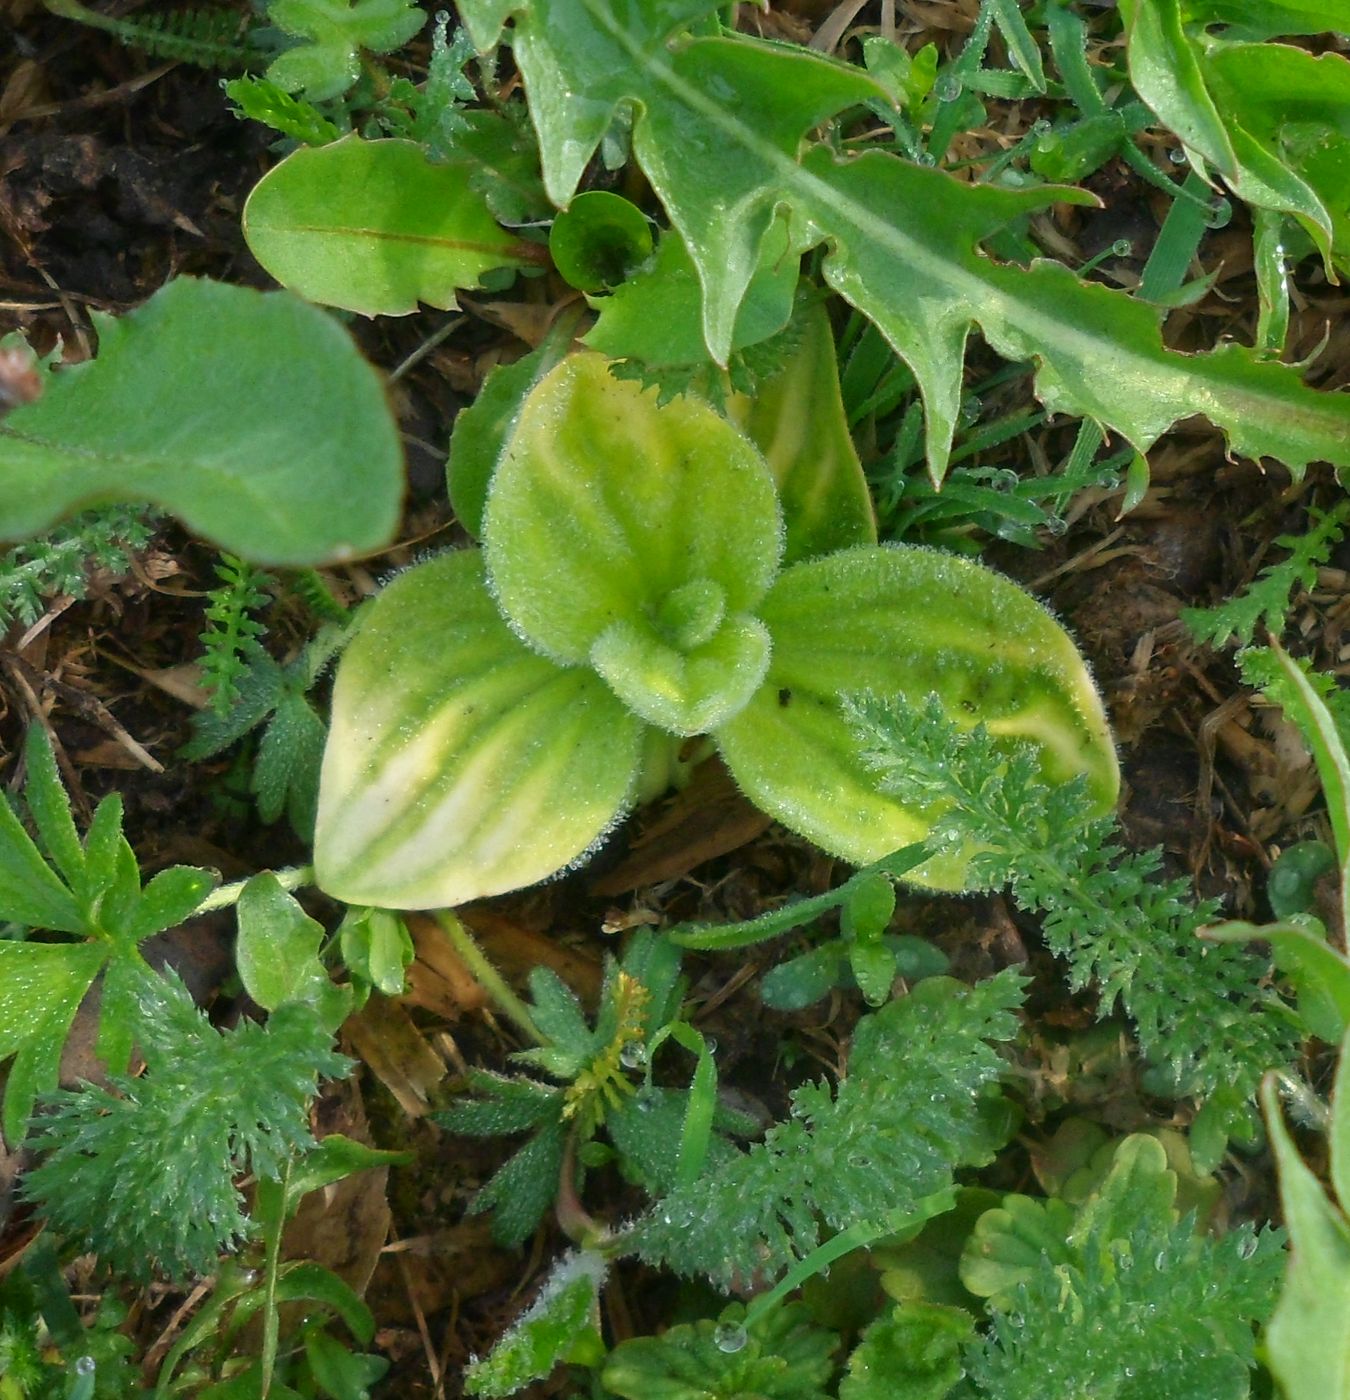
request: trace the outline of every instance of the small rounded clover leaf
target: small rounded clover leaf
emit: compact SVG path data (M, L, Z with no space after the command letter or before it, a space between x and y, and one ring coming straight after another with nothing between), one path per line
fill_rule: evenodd
M449 905L534 883L578 860L600 840L667 757L673 737L708 733L745 792L767 812L837 856L862 865L927 834L940 811L911 809L878 788L842 709L842 697L862 691L920 701L933 693L956 722L1034 744L1049 782L1083 774L1103 810L1115 799L1117 766L1100 701L1074 644L1046 609L1012 583L971 561L920 548L862 545L794 563L779 573L784 525L772 475L752 443L706 405L686 397L661 407L654 392L612 378L602 357L582 353L563 362L531 390L488 490L483 549L434 558L399 577L375 603L339 667L320 793L315 860L320 886L347 902L405 909ZM944 851L911 877L940 889L962 886L972 852Z

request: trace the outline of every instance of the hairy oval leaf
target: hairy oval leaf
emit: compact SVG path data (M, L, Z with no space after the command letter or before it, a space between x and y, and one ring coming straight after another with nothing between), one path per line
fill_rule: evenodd
M861 865L928 835L941 810L910 808L880 790L839 707L845 694L901 695L917 703L934 692L952 719L967 728L982 722L996 736L1033 742L1041 751L1045 777L1057 783L1083 772L1102 810L1111 806L1118 788L1118 768L1100 699L1072 639L1041 604L1010 581L967 559L915 547L862 547L794 565L782 575L759 610L774 642L767 679L750 704L716 731L716 741L737 780L756 804L827 850ZM956 852L935 857L906 878L939 888L960 888L970 853Z
M589 668L561 669L527 649L505 626L485 585L482 555L469 549L431 559L397 578L377 600L339 666L334 692L332 728L322 770L315 845L316 878L325 891L351 904L433 909L532 884L585 853L613 822L629 798L639 762L642 727Z
M332 318L295 297L192 279L177 279L123 319L94 316L101 343L98 359L49 374L42 397L0 420L0 538L13 539L39 533L79 506L106 500L146 501L166 509L227 550L261 563L301 566L380 547L395 531L403 485L398 432L377 377ZM324 504L315 509L320 482Z
M691 585L719 589L725 617L754 609L777 572L782 545L779 507L770 472L748 440L704 403L687 398L659 407L657 394L611 376L603 356L581 353L564 361L530 392L492 480L485 517L484 542L493 589L506 618L531 645L565 665L584 661L599 638L617 622L662 626L678 651L689 649L668 616Z

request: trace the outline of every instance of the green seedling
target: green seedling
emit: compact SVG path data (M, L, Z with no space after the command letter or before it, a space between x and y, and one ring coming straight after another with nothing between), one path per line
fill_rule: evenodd
M645 1084L639 1092L636 1077L648 1069L657 1034L677 1014L680 990L677 950L647 934L636 939L621 963L610 962L593 1024L588 1022L575 996L551 971L537 967L530 976L531 1000L522 1017L539 1043L514 1058L546 1078L473 1071L468 1087L476 1094L436 1116L451 1131L473 1135L529 1132L529 1138L475 1197L474 1211L493 1211L493 1235L504 1244L519 1244L533 1232L549 1207L556 1203L571 1232L581 1240L589 1228L575 1202L585 1164L617 1157L626 1174L655 1193L671 1185L675 1167L668 1148L680 1139L681 1123L691 1112L691 1093ZM596 1134L604 1127L614 1150L597 1151ZM710 1087L694 1113L713 1107Z
M779 1010L798 1010L822 998L835 986L857 985L869 1005L878 1006L888 999L897 975L912 980L947 972L948 960L939 950L916 937L886 933L896 904L894 885L884 873L874 872L863 875L841 905L840 937L823 941L769 971L761 983L760 995L766 1005Z
M750 441L706 406L688 399L659 406L655 394L613 378L599 355L570 357L531 390L488 490L483 549L448 553L395 579L371 610L339 666L320 793L315 854L319 884L342 900L398 908L440 907L533 883L583 857L632 802L663 790L683 740L708 733L747 794L768 812L840 857L862 865L927 834L940 809L906 805L882 795L866 771L838 700L845 691L939 696L962 725L984 722L1005 739L1034 742L1048 781L1085 774L1094 804L1105 810L1116 796L1116 765L1099 700L1071 639L1031 596L979 565L926 550L863 545L781 567L783 520L774 478ZM911 878L942 888L961 887L970 852L951 852L923 866Z

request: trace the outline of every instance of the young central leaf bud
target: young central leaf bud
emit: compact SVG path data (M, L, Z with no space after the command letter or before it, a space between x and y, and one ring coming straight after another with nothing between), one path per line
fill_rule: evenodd
M643 719L671 733L690 736L707 732L743 708L762 682L769 664L770 644L767 632L758 620L742 614L723 619L708 639L684 650L674 647L660 631L649 624L619 621L603 633L591 651L590 663L622 702ZM668 598L687 590L675 590Z
M726 606L725 590L712 579L698 578L680 586L666 595L657 609L656 622L658 630L671 647L678 651L687 653L710 642L724 621Z

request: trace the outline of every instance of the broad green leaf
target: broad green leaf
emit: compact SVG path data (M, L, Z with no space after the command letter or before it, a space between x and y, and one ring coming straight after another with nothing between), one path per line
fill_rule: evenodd
M1029 740L1040 749L1045 779L1056 783L1083 772L1099 806L1109 808L1118 788L1117 764L1099 697L1072 640L1038 602L1011 582L969 560L925 549L864 547L797 564L783 573L759 610L774 643L766 682L747 707L716 730L716 742L739 784L756 804L827 850L860 865L928 835L940 812L910 810L879 790L839 706L846 694L901 695L918 704L934 692L953 721L966 728L981 723L999 738ZM938 854L905 878L939 888L960 887L970 852Z
M866 479L851 438L842 399L834 341L823 305L804 312L801 343L781 371L761 381L754 398L738 396L728 404L729 414L761 449L777 484L785 522L784 563L876 540L876 526Z
M771 476L749 441L706 405L687 397L658 408L657 394L613 377L601 355L570 356L535 387L523 407L490 486L484 529L485 548L494 596L515 630L532 646L563 664L582 662L615 622L655 627L670 650L684 654L713 642L718 631L758 604L777 570L781 549L779 508Z
M318 991L329 982L317 955L324 933L323 926L309 916L271 872L263 872L249 879L238 900L238 938L235 957L245 990L264 1010L273 1011L287 1002L312 1001Z
M823 146L801 151L808 134L833 112L885 94L863 75L807 52L736 37L684 38L680 27L713 7L705 0L637 0L618 11L603 0L464 0L462 15L480 49L494 44L503 21L513 16L512 42L540 134L545 183L556 203L565 205L620 102L635 104L634 153L693 257L702 287L704 334L714 359L725 364L739 307L758 260L761 242L777 211L786 207L798 227L830 246L822 267L827 281L879 326L918 379L927 416L929 473L942 479L959 406L964 342L973 327L1004 357L1038 364L1036 390L1049 409L1094 418L1143 451L1177 420L1201 411L1224 431L1237 452L1278 457L1298 473L1312 460L1350 461L1350 396L1314 393L1289 366L1261 363L1250 349L1230 345L1210 354L1190 356L1164 349L1154 313L1125 294L1086 283L1058 264L998 265L978 250L980 242L1015 219L1055 201L1088 202L1091 196L1058 188L1016 191L969 184L878 151L842 160Z
M73 895L43 859L5 795L0 794L0 917L32 927L82 934L86 926L83 914Z
M1288 1400L1350 1400L1350 1225L1303 1161L1286 1128L1273 1075L1262 1085L1261 1098L1280 1175L1280 1196L1292 1246L1289 1268L1278 1304L1265 1334L1269 1363Z
M1345 113L1350 90L1350 64L1338 54L1326 55L1330 63L1287 45L1210 42L1182 27L1183 0L1121 0L1128 27L1130 73L1137 91L1160 118L1224 177L1238 197L1258 208L1290 214L1302 224L1326 260L1332 256L1334 240L1343 255L1350 246L1350 198L1345 191L1345 176L1350 170ZM1323 178L1310 183L1284 133L1301 129L1312 134L1313 165Z
M806 160L842 201L875 219L898 207L908 211L904 238L922 239L920 246L899 248L900 233L878 230L874 241L840 246L825 262L825 277L849 300L873 318L917 375L924 394L930 471L938 473L959 405L961 349L972 318L1001 356L1037 362L1036 393L1049 410L1094 418L1145 451L1177 420L1201 412L1225 432L1233 449L1252 457L1275 456L1299 473L1313 460L1350 460L1350 395L1311 391L1288 366L1263 362L1250 350L1232 343L1207 354L1188 356L1163 348L1154 312L1147 305L1097 284L1083 282L1064 265L1039 260L1027 268L992 263L974 251L982 213L991 219L1000 201L1027 197L986 187L962 187L942 172L911 166L880 153L841 163L822 150Z
M1130 75L1137 93L1187 146L1204 155L1208 162L1227 176L1236 173L1238 162L1223 121L1207 89L1195 47L1183 26L1180 0L1122 0L1119 7L1126 24Z
M1238 126L1260 152L1249 163L1277 173L1269 181L1282 200L1251 199L1251 203L1295 214L1320 248L1330 233L1332 254L1343 268L1350 268L1350 59L1332 51L1316 57L1302 49L1282 44L1213 44L1207 52L1204 65L1207 80L1230 126ZM1235 191L1247 199L1247 192L1240 180L1233 183Z
M168 283L139 309L117 320L94 313L101 347L97 360L53 372L37 402L15 409L0 422L0 539L38 534L66 514L95 500L141 500L162 507L220 546L257 562L290 565L311 564L376 548L390 538L398 520L403 479L398 434L377 376L358 354L349 336L325 314L295 297L191 279Z
M599 1338L599 1295L608 1271L608 1262L597 1252L586 1250L570 1254L556 1265L533 1304L498 1342L489 1355L469 1365L464 1377L466 1395L498 1397L513 1395L533 1380L548 1376L559 1362L573 1357L599 1360L604 1350Z
M577 195L566 210L555 218L549 237L549 251L557 271L569 285L586 292L603 292L622 282L652 254L653 246L652 230L646 216L631 201L609 191L596 190Z
M490 479L527 394L568 353L579 316L563 313L536 349L509 365L498 365L487 377L475 399L457 415L452 432L446 468L448 492L457 519L472 536L481 537Z
M107 956L107 947L97 943L67 944L0 942L0 1062L18 1053L24 1060L12 1068L6 1089L3 1116L4 1137L12 1147L22 1139L36 1094L56 1088L60 1053L76 1011Z
M584 854L604 833L624 808L635 779L641 747L641 726L588 668L560 669L526 648L505 626L487 589L482 557L476 550L431 559L400 576L378 597L339 666L334 692L332 726L324 760L315 845L317 881L326 892L349 903L413 909L452 905L534 883Z
M426 14L409 0L271 0L267 7L268 20L284 32L307 41L282 53L267 69L266 78L288 93L302 92L310 102L322 102L342 95L360 76L360 50L387 53L407 43L425 24Z
M475 286L486 271L539 260L520 239L502 228L490 214L485 198L472 187L467 165L431 163L418 143L396 139L368 141L354 135L324 147L297 149L256 184L245 206L243 220L246 242L263 267L285 286L311 300L367 314L405 315L416 311L419 301L441 309L456 307L455 288Z

